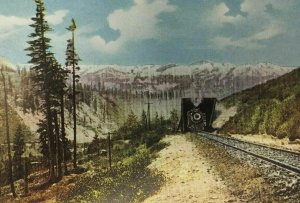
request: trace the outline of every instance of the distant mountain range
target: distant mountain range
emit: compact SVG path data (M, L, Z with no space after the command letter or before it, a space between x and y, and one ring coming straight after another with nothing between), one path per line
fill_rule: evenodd
M160 93L168 91L181 91L181 96L212 97L222 98L239 91L249 88L280 76L292 71L295 67L284 67L268 63L261 63L253 65L249 64L241 65L236 65L228 63L220 63L209 61L201 61L188 65L166 64L168 65L139 65L133 66L111 65L80 65L81 69L81 83L96 85L100 84L107 89L116 89L122 91L129 91L135 94L147 91L154 93Z
M80 65L81 83L91 85L97 88L111 89L123 92L129 92L132 94L137 94L149 91L153 94L163 94L171 91L179 97L216 97L220 99L232 94L249 88L285 74L295 69L296 67L280 66L269 63L248 64L238 65L227 63L220 63L206 60L202 60L188 65L169 64L163 65L134 65L130 66L120 65ZM6 60L5 63L16 68L29 68L30 65L23 64L13 65Z

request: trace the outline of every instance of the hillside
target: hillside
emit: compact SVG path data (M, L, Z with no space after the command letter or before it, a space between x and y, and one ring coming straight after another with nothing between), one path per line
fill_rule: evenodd
M22 124L31 134L26 135L25 141L34 141L39 139L39 135L37 132L39 120L42 118L42 114L38 111L39 99L34 94L29 70L11 63L8 59L0 58L0 67L7 67L4 72L6 78L8 93L9 114L10 136L11 140L13 140L15 131L18 124ZM91 142L96 133L101 137L106 137L105 133L107 132L109 128L114 129L123 117L118 115L122 113L122 109L117 107L112 111L110 111L114 104L111 97L104 92L94 91L85 86L79 86L80 92L78 100L78 121L77 125L78 143ZM4 121L4 98L2 77L0 77L0 117L1 121L0 126L0 144L5 143L5 129L3 121ZM73 138L73 124L71 115L70 102L68 98L66 98L66 106L65 113L67 137L72 140Z
M300 139L300 125L299 127L300 119L300 69L298 68L289 73L278 78L271 80L264 84L259 85L228 97L222 100L222 103L228 107L233 106L237 106L237 114L234 116L222 127L221 132L225 133L248 134L253 134L257 133L261 134L265 133L271 135L281 138L287 137L291 140Z
M14 65L10 63L6 58L0 57L0 68L4 68L3 72L5 77L7 87L7 91L9 99L9 104L13 103L12 100L13 96L15 93L15 87L19 85L19 80L16 73ZM0 127L0 149L5 142L6 144L6 128L4 124L5 119L4 108L3 79L1 75L0 76L0 122L1 120ZM16 129L18 125L20 125L24 124L23 120L17 113L15 109L10 104L8 108L9 123L10 137L11 141L13 140ZM25 140L33 138L28 129L28 133L25 133Z

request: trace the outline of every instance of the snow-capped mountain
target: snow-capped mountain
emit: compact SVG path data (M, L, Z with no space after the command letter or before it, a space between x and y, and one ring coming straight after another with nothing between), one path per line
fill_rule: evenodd
M284 67L267 63L236 65L228 63L218 63L210 61L200 61L189 65L166 64L168 65L148 65L132 66L110 65L81 65L81 82L96 86L99 84L103 86L107 89L116 89L122 91L129 91L135 94L151 90L152 93L161 93L165 91L182 91L182 96L191 96L206 97L216 97L221 98L233 93L240 91L280 76L289 72L296 67Z

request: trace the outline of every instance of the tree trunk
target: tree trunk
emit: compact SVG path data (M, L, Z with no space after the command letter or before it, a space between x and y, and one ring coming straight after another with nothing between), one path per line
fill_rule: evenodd
M61 98L61 103L60 101L61 107L61 133L63 145L63 158L64 170L64 174L65 176L68 172L67 165L67 149L65 129L65 125L64 110L64 96L62 93Z
M44 28L44 17L45 16L41 15L41 28L42 34L41 32L42 46L42 58L43 62L41 65L45 67L46 71L45 71L43 76L44 78L45 101L46 109L47 131L48 142L49 154L49 174L49 182L51 183L55 182L56 177L55 176L55 163L54 158L55 160L54 153L54 139L52 117L51 107L50 96L50 88L48 72L49 70L49 64L47 61L47 54L46 50L47 50L46 46Z
M4 99L5 117L6 133L8 156L8 162L9 166L8 167L9 171L8 172L10 184L12 195L13 193L13 197L16 197L16 193L15 190L13 177L12 164L12 160L10 144L9 126L8 117L8 111L7 94L5 78L3 71L3 67L1 67L1 73L3 82L4 90Z
M53 128L51 111L48 91L46 91L45 98L46 108L47 130L48 141L49 157L49 182L51 183L55 182L56 177L55 176L55 163L54 158L55 160L54 153L54 149Z
M29 193L28 188L28 169L29 161L27 157L24 159L24 194L25 196L28 195L28 191Z
M103 111L103 121L105 124L106 120L106 103L104 100Z
M73 73L72 71L73 79L73 93L72 97L73 107L73 116L74 128L73 126L74 134L74 138L73 143L74 147L73 156L73 168L76 169L77 167L77 150L76 129L76 81L75 64L75 53L74 36L74 31L72 31L72 37L73 53L73 68L72 66Z
M62 176L62 167L61 163L62 157L60 141L59 130L59 126L58 122L57 111L54 111L54 119L55 129L56 151L56 158L57 174L57 180L61 180Z
M111 148L111 136L109 132L108 134L108 138L107 136L108 144L108 157L109 165L110 171L112 167L112 163Z
M2 188L0 184L0 198L2 195ZM0 167L0 181L2 179L1 172L2 172ZM1 147L0 150L1 152Z

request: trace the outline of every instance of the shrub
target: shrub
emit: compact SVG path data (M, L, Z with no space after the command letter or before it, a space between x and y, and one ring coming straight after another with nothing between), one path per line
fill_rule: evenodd
M161 141L160 142L153 144L150 149L151 152L157 152L167 147L169 144L165 142Z
M280 126L276 132L276 138L277 136L280 140L281 139L285 137L288 137L289 133L289 126L288 122L286 122L281 125Z
M292 141L296 140L294 139L299 139L300 137L300 125L299 127L300 119L300 113L298 112L296 112L294 117L292 117L289 121L290 126L289 131L290 132L289 135L289 139Z
M152 194L161 186L164 181L164 177L160 173L151 171L147 166L151 163L152 156L149 150L145 146L141 146L136 149L136 153L133 155L124 159L123 161L116 165L110 173L106 175L95 173L89 176L84 177L79 180L80 184L75 188L65 197L60 197L61 200L69 202L80 202L84 201L91 202L140 202Z
M150 147L157 143L161 140L162 136L161 134L160 136L160 134L153 131L146 133L145 136L145 143L147 147Z

